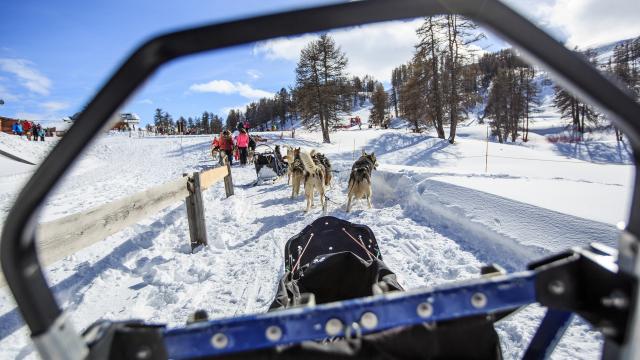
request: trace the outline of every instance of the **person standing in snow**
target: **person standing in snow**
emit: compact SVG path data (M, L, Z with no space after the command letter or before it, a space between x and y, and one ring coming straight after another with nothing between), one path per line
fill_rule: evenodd
M12 126L12 133L15 135L21 136L22 134L22 127L19 121L16 121Z
M233 143L233 139L229 130L225 130L221 135L220 137L219 144L220 150L224 151L227 156L228 162L229 160L229 165L232 165L233 161L233 149L234 145Z
M31 140L31 124L29 121L25 121L22 126L22 129L24 133L29 141Z
M42 128L39 124L38 126L38 135L40 139L40 141L44 142L45 140L45 132L44 128Z
M245 129L243 128L242 128L237 138L237 144L239 151L240 157L240 161L241 165L246 165L247 163L247 157L248 153L247 149L249 144L249 137Z
M235 160L238 161L239 161L240 157L239 156L239 151L237 145L237 140L240 133L239 130L242 126L241 123L239 123L236 129L233 131L232 136L234 146L233 149L233 155Z

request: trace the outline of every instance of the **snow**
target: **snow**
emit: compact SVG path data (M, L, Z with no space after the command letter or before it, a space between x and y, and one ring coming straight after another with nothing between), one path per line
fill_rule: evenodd
M583 246L595 240L615 247L618 231L614 224L627 219L634 169L625 144L617 144L607 132L594 133L585 144L550 143L548 137L565 131L556 115L548 109L534 121L529 143L499 144L493 138L486 142L486 125L471 121L460 127L455 145L427 134L411 134L395 119L398 129L353 129L331 133L332 144L321 144L321 134L298 129L295 139L280 138L281 131L260 133L272 143L318 149L330 159L336 174L328 194L330 215L370 226L376 235L386 264L397 274L401 284L408 289L476 278L482 264L496 262L511 271L523 270L530 261L573 246ZM291 190L284 179L270 185L254 186L255 170L251 167L232 167L236 195L226 199L221 183L203 193L209 245L191 254L185 208L180 202L145 220L46 268L46 275L60 305L69 311L76 329L83 329L99 318L118 320L133 318L179 326L197 309L206 309L213 319L266 311L275 293L277 279L282 275L285 242L322 214L319 206L304 214L304 196L290 200ZM209 153L210 137L130 137L126 134L111 134L98 138L48 200L40 220L47 221L105 203L214 165ZM0 358L34 358L36 354L7 288L0 289ZM538 306L531 306L501 321L497 326L506 359L518 358L527 346L545 310ZM351 214L344 211L350 166L363 150L375 153L380 165L373 178L373 209L367 209L365 201L357 201ZM597 358L602 348L601 337L579 318L564 336L553 358ZM4 221L9 208L34 167L0 157L0 222ZM53 143L37 145L2 134L0 148L22 153L39 162ZM368 121L368 108L356 111L363 121Z

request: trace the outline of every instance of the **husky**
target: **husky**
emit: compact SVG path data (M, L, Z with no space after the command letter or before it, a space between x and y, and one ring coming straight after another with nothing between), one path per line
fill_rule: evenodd
M255 151L253 149L249 148L248 150L248 154L247 158L248 160L248 164L253 165L255 161L254 156L255 158Z
M351 208L351 204L352 198L359 199L366 198L368 203L368 207L372 208L371 201L372 192L371 181L371 174L373 170L377 169L378 164L374 153L367 154L364 150L362 156L353 164L348 185L348 202L346 211L349 212Z
M291 149L291 161L288 167L288 171L290 175L291 179L292 188L292 192L291 199L299 195L300 186L303 180L304 176L304 166L300 158L300 147L295 149ZM289 157L289 151L287 155Z
M227 160L227 156L225 152L215 148L213 148L211 152L212 158L213 156L214 161L217 160L219 166L223 166L225 165Z
M286 154L285 159L287 163L287 180L288 178L287 185L291 184L291 179L293 174L293 170L294 156L295 149L291 147L287 146L285 146L287 151Z
M319 153L312 149L311 153L310 153L315 163L323 165L325 170L324 179L324 183L325 187L329 187L332 179L331 166L330 162L329 161L324 154Z
M305 212L308 212L313 205L315 190L317 189L320 195L320 202L324 213L326 213L325 184L326 178L325 176L326 172L325 166L323 164L315 162L311 154L300 150L299 155L304 167L304 177L305 197L307 201L307 204Z

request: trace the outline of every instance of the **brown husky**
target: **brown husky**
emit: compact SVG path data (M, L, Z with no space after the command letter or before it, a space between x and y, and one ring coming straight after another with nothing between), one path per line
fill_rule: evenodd
M348 186L348 195L347 212L350 212L352 198L359 199L366 198L368 203L368 207L371 208L372 187L371 186L371 174L374 169L376 169L378 164L374 153L368 154L363 151L363 155L353 164Z
M290 163L288 168L292 181L292 192L291 199L299 195L300 186L304 177L304 166L300 158L300 148L295 148L297 149L292 149L292 156L293 160ZM289 156L289 153L286 155Z
M320 163L316 163L313 159L311 154L301 151L299 154L304 167L304 175L305 197L307 201L307 206L305 212L308 212L313 205L315 190L317 189L320 195L320 200L324 214L326 212L325 185L326 177L325 179L326 170L324 165Z

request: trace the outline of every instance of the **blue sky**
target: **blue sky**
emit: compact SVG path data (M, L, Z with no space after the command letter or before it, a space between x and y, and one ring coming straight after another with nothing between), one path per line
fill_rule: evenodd
M102 1L63 1L49 2L22 0L3 3L3 15L0 24L0 98L6 102L0 109L0 115L37 120L54 120L74 113L81 108L131 51L144 40L156 34L186 27L281 10L330 3L322 0L238 1L187 0L181 1L120 0ZM122 111L139 113L144 122L150 121L157 106L175 116L197 116L206 110L225 116L229 108L242 107L249 102L293 83L295 66L300 48L314 37L310 35L292 39L280 39L179 60L164 67L123 107ZM563 41L578 45L601 43L640 35L637 19L640 9L639 0L611 0L603 10L601 0L546 0L535 2L523 0L508 0L511 4ZM383 81L387 80L391 69L409 59L415 39L415 27L419 25L418 20L336 31L332 35L350 58L349 71L355 75L371 74ZM491 35L480 47L492 52L508 45Z

